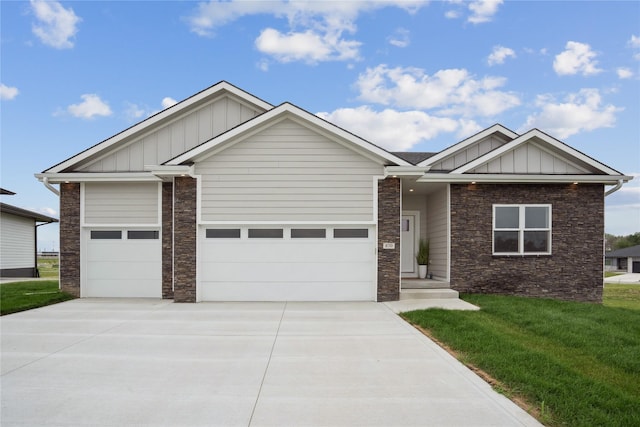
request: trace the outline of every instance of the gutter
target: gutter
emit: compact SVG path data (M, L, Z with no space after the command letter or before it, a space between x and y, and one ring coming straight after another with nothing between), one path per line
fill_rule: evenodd
M58 190L49 183L48 178L47 176L43 177L42 181L46 188L50 190L52 192L57 196L61 195L60 194L59 190Z
M619 179L616 185L612 188L605 192L604 196L606 197L607 196L615 192L620 189L625 181L623 179Z

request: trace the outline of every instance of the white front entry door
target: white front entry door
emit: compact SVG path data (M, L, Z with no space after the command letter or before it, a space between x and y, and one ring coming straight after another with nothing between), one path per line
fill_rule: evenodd
M416 236L417 214L406 213L402 215L401 228L401 273L409 277L417 275L417 270L415 257L416 249Z

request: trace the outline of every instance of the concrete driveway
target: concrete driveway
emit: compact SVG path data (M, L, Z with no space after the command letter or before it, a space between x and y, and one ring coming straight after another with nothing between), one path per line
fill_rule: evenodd
M80 299L0 318L2 331L1 426L13 426L329 426L531 426L540 424L405 322L383 304L369 303L219 303L175 304L169 301Z

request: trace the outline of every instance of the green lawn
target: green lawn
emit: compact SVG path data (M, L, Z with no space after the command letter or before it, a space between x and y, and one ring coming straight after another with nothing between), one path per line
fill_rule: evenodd
M623 285L606 285L604 305L526 298L484 295L464 295L463 299L482 308L476 312L449 311L433 309L404 313L406 319L424 329L436 339L451 349L463 363L480 369L498 381L496 388L510 397L524 400L529 406L529 411L547 426L625 426L640 425L640 299L638 287L631 289ZM630 308L619 308L622 302Z
M59 258L39 257L37 261L38 263L38 270L41 278L53 278L58 279L59 267Z
M41 281L32 281L5 283L0 285L0 315L4 315L57 303L68 300L73 299L74 297L58 290L58 280L45 280Z

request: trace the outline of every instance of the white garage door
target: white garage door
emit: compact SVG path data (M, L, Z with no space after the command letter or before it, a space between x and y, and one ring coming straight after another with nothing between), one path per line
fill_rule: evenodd
M144 297L161 298L162 294L161 283L161 247L160 232L156 230L90 230L87 235L86 258L84 265L86 269L82 291L82 297Z
M354 301L358 300L375 301L375 234L373 227L334 228L321 226L313 228L280 227L262 228L243 227L235 228L206 227L201 230L200 288L200 299L207 301Z

